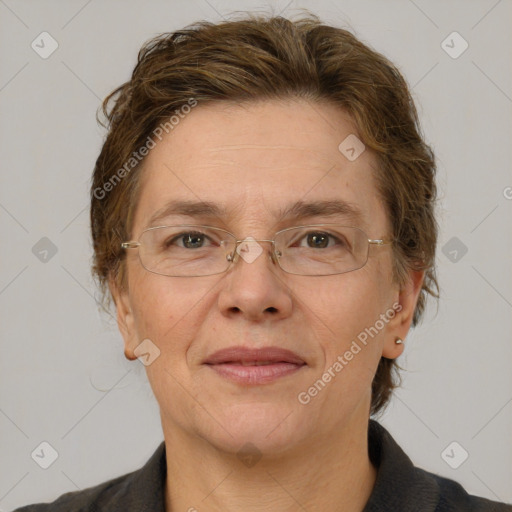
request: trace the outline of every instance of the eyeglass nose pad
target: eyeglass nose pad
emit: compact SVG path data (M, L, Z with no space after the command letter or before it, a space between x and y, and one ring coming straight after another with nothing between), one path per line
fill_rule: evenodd
M273 246L274 250L271 253L271 257L274 263L278 265L279 265L279 260L282 256L282 255L281 251L280 251Z

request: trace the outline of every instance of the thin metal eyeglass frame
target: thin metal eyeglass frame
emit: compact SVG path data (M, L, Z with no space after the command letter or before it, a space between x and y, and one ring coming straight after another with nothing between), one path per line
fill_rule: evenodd
M230 262L224 271L196 276L175 276L161 273L150 270L143 264L139 254L139 260L144 269L157 275L161 275L167 277L206 277L212 275L218 275L227 272L229 269L238 259L239 254L237 250L239 244L247 241L247 238L240 240L232 233L222 228L206 225L199 225L181 224L177 225L167 225L155 226L144 229L141 233L138 240L131 240L120 243L122 249L136 249L143 245L140 239L146 232L159 229L171 227L208 228L223 232L231 236L235 241L235 246L232 252L226 255L227 262ZM361 229L354 226L348 226L335 223L328 223L324 224L315 224L296 226L283 229L275 233L273 239L252 239L251 242L271 242L273 248L271 254L272 260L286 273L293 275L299 275L312 277L316 277L328 275L338 275L351 272L363 268L368 261L369 251L369 247L368 248L366 260L362 266L357 268L333 274L297 274L283 269L279 260L282 254L275 246L275 238L281 233L292 230L303 228L336 226L342 228L356 229L363 233L365 237L369 236ZM395 241L384 237L379 239L374 239L366 238L369 245L381 246L390 245Z

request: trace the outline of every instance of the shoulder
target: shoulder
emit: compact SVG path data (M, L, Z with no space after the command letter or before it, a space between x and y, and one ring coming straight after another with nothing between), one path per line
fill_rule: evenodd
M425 476L433 479L439 488L438 503L435 512L450 512L454 511L473 512L512 512L512 505L489 500L478 496L471 495L456 481L422 470L417 470L422 472Z
M79 491L65 493L51 503L40 503L24 506L15 510L14 512L83 512L94 512L102 510L120 495L122 496L127 484L133 474L131 473L124 475L92 487Z
M111 512L159 512L164 510L163 501L163 487L165 482L166 472L165 445L163 441L144 466L139 469L83 490L65 493L51 503L41 503L24 506L12 512L99 512L107 510Z
M434 479L439 487L439 503L436 512L440 512L456 510L462 510L470 512L512 512L512 505L497 502L468 494L460 484L450 479L421 470L427 475Z
M412 462L384 427L371 419L368 432L369 450L369 455L372 462L377 469L377 479L373 490L364 512L382 512L399 510L407 511L420 510L424 512L512 512L512 506L471 495L457 482L414 466Z

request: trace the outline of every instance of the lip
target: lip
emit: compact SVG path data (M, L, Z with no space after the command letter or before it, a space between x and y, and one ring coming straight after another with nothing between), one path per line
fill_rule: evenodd
M250 348L241 346L235 346L220 350L214 353L205 360L205 364L212 364L210 365L229 363L248 363L265 362L278 363L282 362L300 365L306 364L304 360L300 358L297 354L289 350L277 347Z
M258 385L272 382L278 379L292 374L307 366L306 362L295 353L289 350L276 347L267 347L256 349L239 346L219 350L208 357L204 363L221 376L237 383Z

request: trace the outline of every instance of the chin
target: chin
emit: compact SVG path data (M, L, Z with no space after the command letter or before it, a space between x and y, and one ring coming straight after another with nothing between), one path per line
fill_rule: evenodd
M222 425L226 425L226 431L217 424L211 434L210 442L218 448L231 453L238 453L242 447L249 443L257 448L263 454L274 454L282 452L301 442L305 436L307 428L307 423L292 406L286 407L282 404L268 403L251 403L236 405L223 410L217 409L220 413L216 415Z

